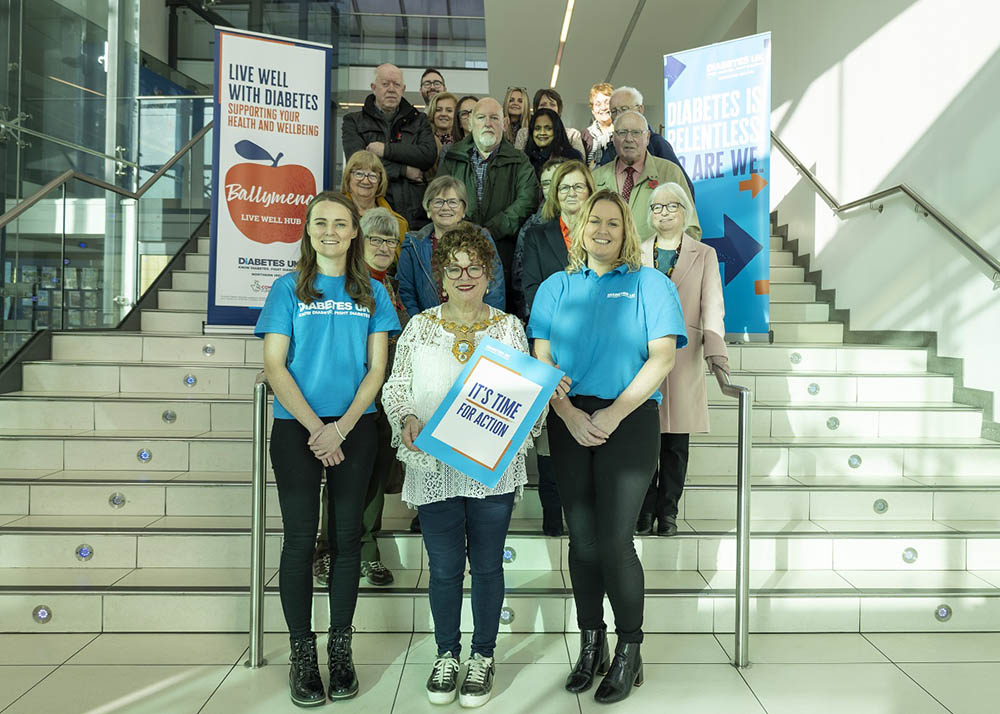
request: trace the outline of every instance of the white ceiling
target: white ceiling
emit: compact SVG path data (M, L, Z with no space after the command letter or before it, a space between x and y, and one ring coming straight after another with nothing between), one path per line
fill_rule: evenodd
M576 0L556 88L564 99L564 115L567 125L582 127L591 121L587 94L593 84L607 79L624 36L637 8L642 8L622 56L609 81L615 86L634 85L644 93L649 122L655 127L663 122L663 96L662 59L665 54L754 33L756 28L756 0ZM548 88L566 6L565 0L485 0L485 13L489 84L493 95L501 100L507 86L525 85L532 95L540 86Z

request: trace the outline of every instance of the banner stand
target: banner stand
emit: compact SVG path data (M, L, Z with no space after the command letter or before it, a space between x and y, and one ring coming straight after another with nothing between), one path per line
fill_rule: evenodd
M208 318L203 331L207 334L250 333L275 279L297 268L306 206L315 195L329 186L330 148L329 131L332 46L216 26L213 149Z
M770 279L770 91L771 57L770 33L763 33L664 56L665 134L694 185L696 207L702 231L702 243L712 246L718 255L725 305L726 342L771 342L769 307Z

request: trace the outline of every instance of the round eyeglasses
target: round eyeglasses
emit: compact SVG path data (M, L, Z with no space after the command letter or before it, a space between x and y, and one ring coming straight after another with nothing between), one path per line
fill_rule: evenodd
M444 267L443 271L446 277L453 280L457 280L461 278L463 274L467 274L470 279L477 279L482 277L486 271L484 265L473 264L463 268L462 266L454 265L449 265Z
M353 170L351 174L353 178L360 182L366 180L370 182L377 182L379 178L379 174L361 170Z

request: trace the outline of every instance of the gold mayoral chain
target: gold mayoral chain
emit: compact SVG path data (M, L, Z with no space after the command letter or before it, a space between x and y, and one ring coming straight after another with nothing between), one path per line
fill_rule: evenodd
M506 317L506 313L501 312L494 317L478 321L468 326L462 326L453 321L447 321L432 315L426 316L447 331L454 335L454 340L451 351L455 358L461 363L467 362L474 350L474 333L481 331L497 323Z

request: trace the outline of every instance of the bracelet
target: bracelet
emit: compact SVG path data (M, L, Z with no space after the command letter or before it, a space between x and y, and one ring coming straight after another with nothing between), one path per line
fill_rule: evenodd
M342 440L342 441L346 441L346 437L345 436L341 431L337 422L333 422L335 429Z
M401 428L405 428L406 420L411 417L419 420L418 416L412 413L408 413L402 417L400 422Z

